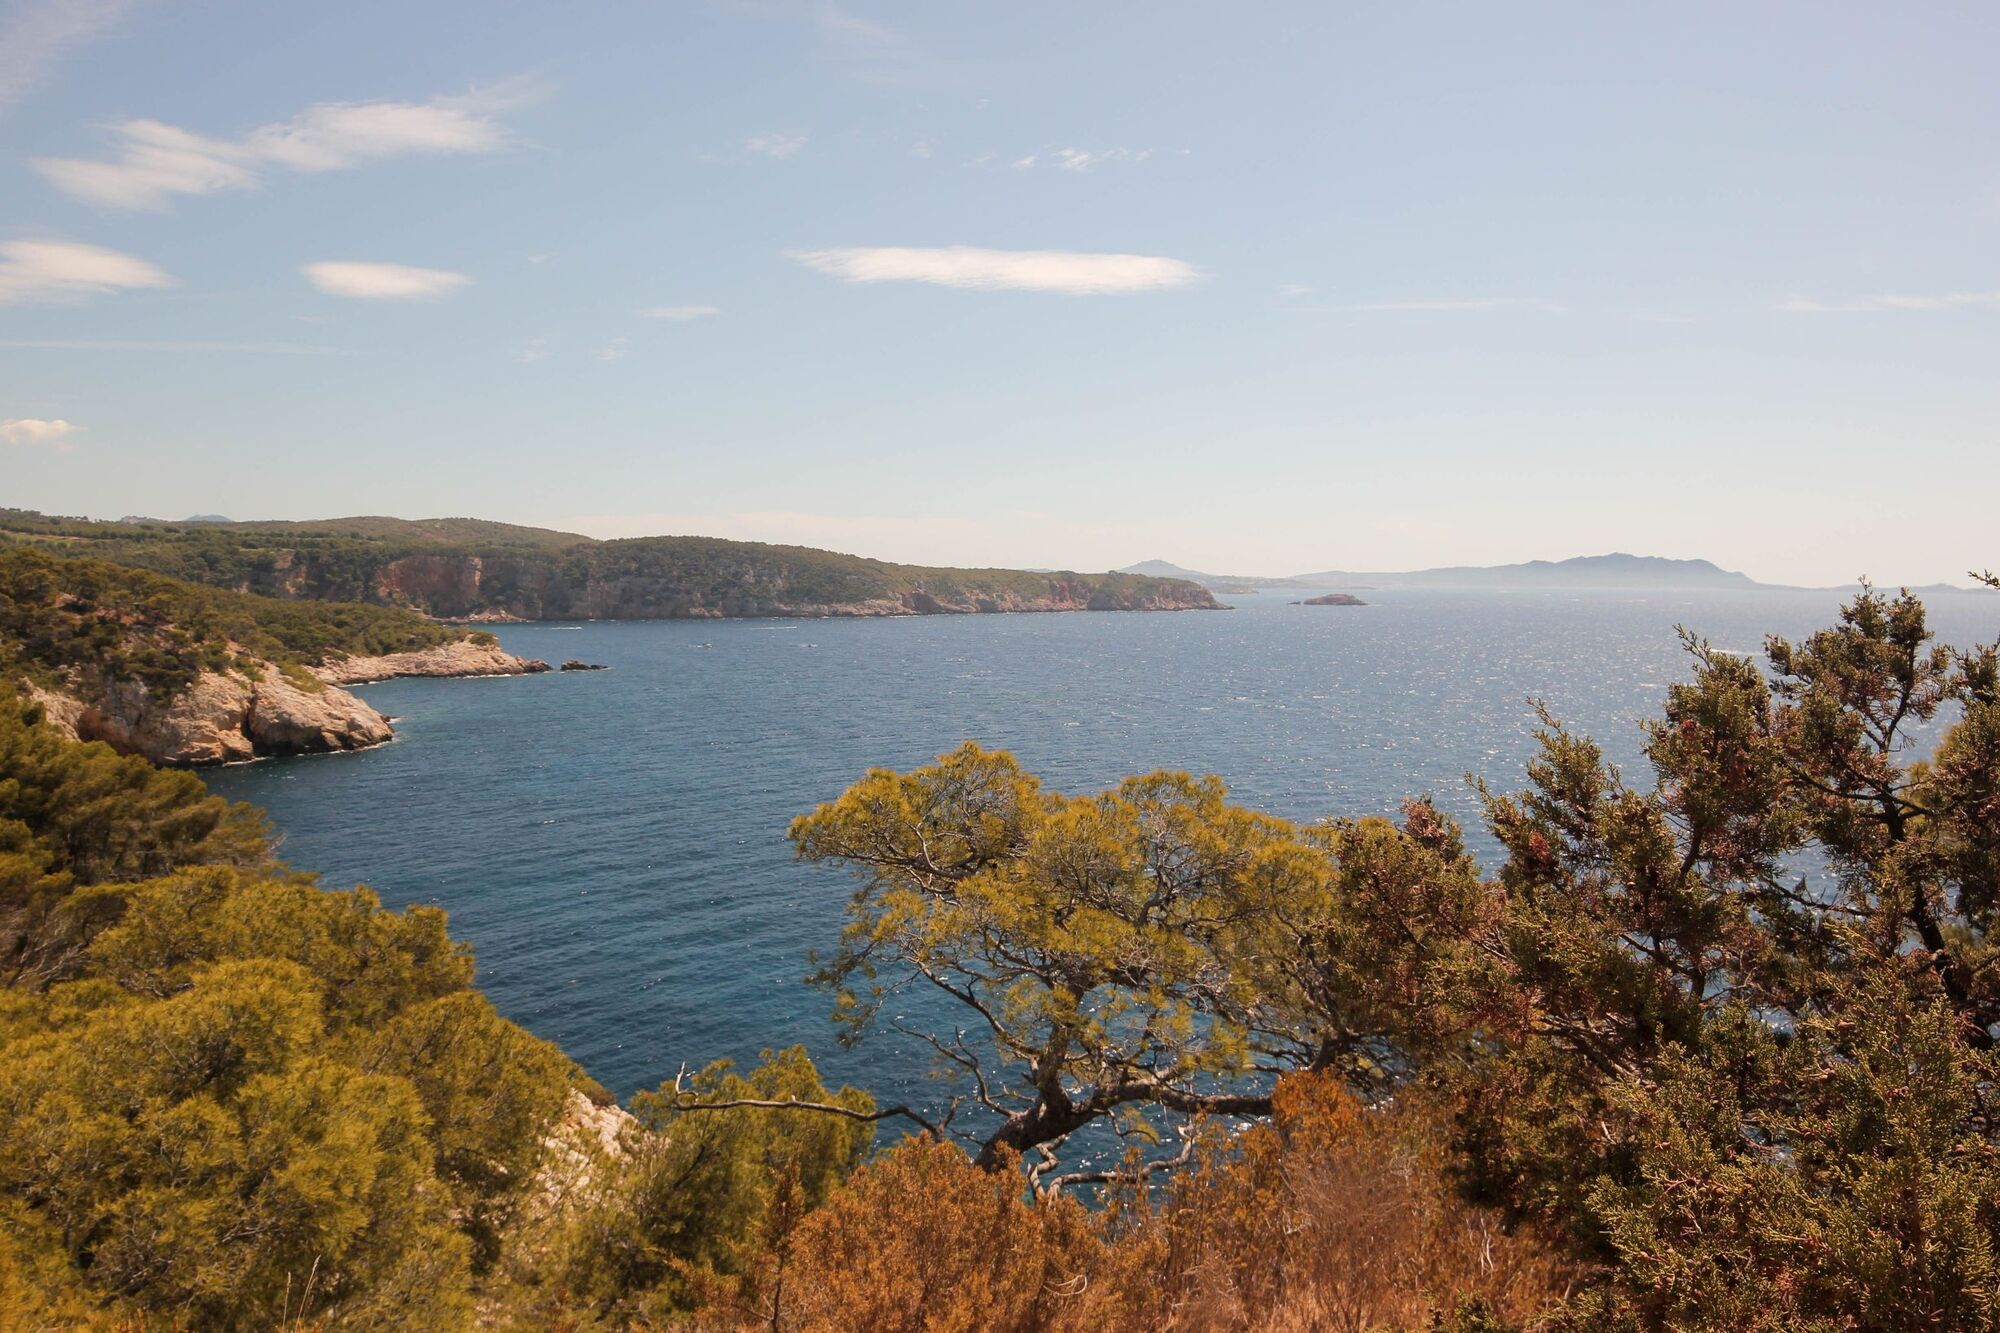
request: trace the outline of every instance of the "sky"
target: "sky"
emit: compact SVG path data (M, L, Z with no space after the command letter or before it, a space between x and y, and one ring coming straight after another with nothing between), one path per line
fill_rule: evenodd
M814 545L924 563L1103 569L1154 557L1225 574L1394 569L1621 552L1708 559L1772 582L1931 582L2000 563L2000 10L1979 4L1547 4L751 2L555 5L0 0L0 504L103 517L479 516L610 536L693 533Z

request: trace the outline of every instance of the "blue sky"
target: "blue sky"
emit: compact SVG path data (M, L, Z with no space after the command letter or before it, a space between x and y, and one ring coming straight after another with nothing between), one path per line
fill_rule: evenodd
M682 531L800 542L919 562L1102 568L1156 555L1225 573L1486 563L1614 550L1709 558L1773 581L1948 580L2000 560L2000 101L1992 87L2000 13L1980 5L811 4L288 5L0 2L0 502L87 515L477 515L613 535Z

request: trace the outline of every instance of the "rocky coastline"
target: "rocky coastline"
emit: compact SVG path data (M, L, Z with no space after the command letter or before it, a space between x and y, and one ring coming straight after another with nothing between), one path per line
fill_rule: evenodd
M526 675L550 671L548 662L520 657L505 652L496 642L469 639L409 652L370 657L344 656L312 669L314 675L327 684L339 686L367 684L400 677L433 677L442 678Z
M346 657L306 672L259 660L232 670L205 672L165 700L136 680L114 681L97 688L30 686L28 691L53 726L72 739L103 742L117 750L175 767L203 767L275 756L355 751L386 743L395 737L390 719L340 685L371 683L400 676L450 677L527 675L550 670L547 663L507 654L496 645L463 641L414 652L377 657Z

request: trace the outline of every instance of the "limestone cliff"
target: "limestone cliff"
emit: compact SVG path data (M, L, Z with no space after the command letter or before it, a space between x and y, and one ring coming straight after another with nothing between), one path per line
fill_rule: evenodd
M52 725L78 740L100 740L123 752L142 755L160 764L198 766L240 761L260 756L332 752L364 748L393 738L387 718L355 696L330 685L303 689L269 663L252 663L239 670L202 673L189 685L164 701L138 681L117 681L88 692L30 686L30 695L42 704Z
M30 685L29 692L43 706L51 722L74 739L104 741L116 749L175 766L203 766L269 756L337 752L364 748L393 739L391 722L373 707L338 685L370 683L402 676L446 677L523 675L549 671L549 664L508 654L496 644L460 641L415 651L372 657L349 656L290 676L270 662L250 662L236 670L204 672L166 700L135 679L90 686L74 682L55 688Z

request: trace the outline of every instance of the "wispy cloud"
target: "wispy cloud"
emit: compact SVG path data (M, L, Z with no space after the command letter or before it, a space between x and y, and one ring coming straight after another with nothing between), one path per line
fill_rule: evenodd
M1011 251L958 246L941 248L855 247L796 252L790 256L812 269L852 282L913 281L958 288L1039 291L1072 294L1120 294L1179 287L1195 281L1200 273L1184 260L1155 256L1047 251Z
M808 142L807 135L797 132L784 131L763 133L751 136L745 143L745 150L756 155L783 160L796 155Z
M484 153L503 146L507 135L495 115L529 96L528 85L516 83L492 91L413 102L320 103L289 120L262 126L237 139L215 138L150 119L127 120L111 127L119 149L110 159L36 158L32 165L61 190L107 208L163 210L174 197L256 187L268 168L313 173L353 168L369 162L406 155Z
M1058 169L1082 174L1107 163L1137 163L1146 161L1154 155L1151 149L1131 149L1120 147L1100 149L1085 149L1074 147L1063 147L1058 149L1029 153L1013 161L1015 169L1025 170L1032 169L1045 160Z
M1936 311L1958 309L2000 309L2000 291L1986 292L1957 292L1940 295L1886 295L1845 302L1826 302L1795 295L1779 304L1778 309L1790 313L1822 314L1831 313L1866 313L1896 311Z
M82 428L64 419L10 418L0 420L0 441L10 445L46 445L65 450L71 447L66 438Z
M518 363L527 364L539 362L547 359L550 349L550 340L544 337L531 338L512 358Z
M635 314L640 318L686 322L714 316L721 313L720 308L708 305L673 305L648 307L637 310Z
M0 18L0 112L18 103L46 79L53 68L72 51L108 30L134 6L127 0L16 0Z
M303 265L299 271L319 290L327 294L356 299L379 300L433 299L461 288L472 282L468 276L454 271L416 267L393 263L353 261L323 261Z
M622 360L629 354L631 343L630 337L613 337L600 346L593 354L596 359L606 362Z
M169 286L173 281L165 272L144 260L112 250L84 243L54 240L18 241L0 244L0 305L66 301L123 290L155 288Z

